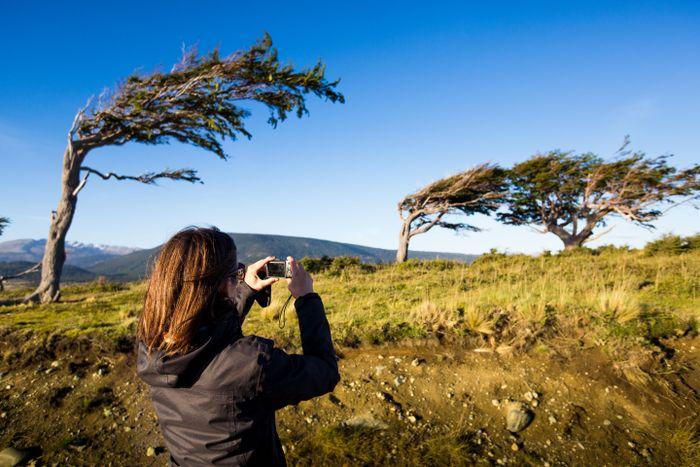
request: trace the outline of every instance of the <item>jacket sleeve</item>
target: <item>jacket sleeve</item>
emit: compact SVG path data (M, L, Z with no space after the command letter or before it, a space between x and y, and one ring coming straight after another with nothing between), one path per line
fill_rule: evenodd
M236 285L235 296L235 306L240 323L242 324L247 314L253 305L255 300L256 291L251 288L245 281L241 281Z
M335 353L333 348L329 326L321 299L317 294L311 293L297 299L295 303L299 324L303 351L303 355L289 354L278 348L272 348L267 359L263 362L259 389L263 403L274 410L322 395L332 391L340 379Z

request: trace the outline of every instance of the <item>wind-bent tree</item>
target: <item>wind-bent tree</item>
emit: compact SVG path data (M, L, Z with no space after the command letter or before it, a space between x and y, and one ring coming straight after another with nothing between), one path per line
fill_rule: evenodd
M8 218L4 217L0 217L0 235L2 235L6 227L10 222L10 220Z
M42 265L41 283L27 300L46 302L58 299L61 272L65 259L65 239L75 212L78 195L92 174L103 179L130 180L152 185L159 179L183 180L190 182L201 182L193 169L168 170L133 176L102 172L85 164L86 158L94 149L131 143L162 144L173 140L203 148L222 159L228 158L222 146L223 140L251 136L244 123L250 112L239 105L244 102L259 102L269 109L269 122L273 127L293 112L299 117L307 114L306 97L309 93L332 102L344 102L344 96L336 91L337 81L329 82L325 77L325 66L320 62L310 69L295 70L291 65L280 64L270 36L266 36L248 49L222 58L217 51L200 57L195 50L186 51L181 61L169 71L130 76L108 94L102 96L94 106L91 102L78 112L68 134L68 142L63 158L62 191L57 210L53 212Z
M410 240L415 236L426 232L436 226L456 231L479 231L478 227L465 223L455 223L444 220L445 216L455 214L469 215L478 214L488 214L496 210L502 202L506 189L503 169L495 165L483 164L452 176L444 178L430 184L414 193L407 196L398 203L398 210L402 223L396 257L396 262L403 262L407 260Z
M509 170L508 177L510 188L505 211L498 214L499 221L513 225L539 225L541 233L551 232L561 239L566 249L576 248L604 234L609 230L594 234L595 228L605 226L608 216L616 215L643 227L653 228L652 223L664 213L661 208L664 204L669 208L692 199L697 199L700 186L700 164L684 170L679 170L668 164L669 155L651 158L640 152L631 152L625 149L630 141L626 139L616 158L608 162L591 153L579 154L557 151L536 155Z

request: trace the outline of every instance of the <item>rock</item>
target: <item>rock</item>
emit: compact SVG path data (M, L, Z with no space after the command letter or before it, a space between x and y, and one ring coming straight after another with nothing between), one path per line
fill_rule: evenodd
M603 425L607 426L611 425L611 422L609 420L605 419L603 422Z
M534 417L533 413L521 403L517 402L513 402L506 405L506 426L509 431L514 433L522 431L530 425Z
M156 451L155 447L151 446L150 445L147 449L146 454L147 457L153 457L156 455Z
M551 414L548 418L549 423L552 424L553 424L557 423L557 419L552 415Z
M414 415L409 415L407 418L407 420L411 423L416 423L417 419Z
M491 403L492 403L493 406L498 407L500 405L500 401L497 399L492 399Z
M0 451L0 466L5 467L11 467L25 463L35 455L31 450L19 449L11 447L8 447Z
M388 428L388 425L380 420L375 418L370 414L367 413L363 414L357 415L343 422L343 425L350 427L369 428L383 430Z
M58 361L52 361L50 365L53 368L58 368L60 364Z
M539 401L537 399L533 399L530 404L531 404L532 407L537 407L539 405Z
M424 363L424 360L422 359L416 358L412 360L411 365L415 367L416 367Z
M394 379L394 385L398 387L406 381L406 379L404 376L400 375Z
M517 443L513 442L511 446L511 449L514 451L518 451L519 449L519 445Z

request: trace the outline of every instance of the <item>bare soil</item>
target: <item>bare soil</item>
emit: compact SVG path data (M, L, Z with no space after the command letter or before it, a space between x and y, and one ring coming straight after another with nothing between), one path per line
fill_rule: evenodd
M597 349L583 349L565 357L555 352L511 356L425 341L409 342L400 345L341 350L341 381L333 394L279 411L278 428L290 465L424 465L428 464L547 465L692 465L693 454L688 452L698 433L700 378L700 338L675 340L672 351L661 343L658 352L665 354L667 371L643 372L638 379ZM0 365L0 447L33 448L35 465L166 465L167 455L148 396L148 389L135 377L133 353L67 349L63 352L27 361L4 360ZM509 401L521 401L535 414L531 425L515 435L505 429L505 407Z

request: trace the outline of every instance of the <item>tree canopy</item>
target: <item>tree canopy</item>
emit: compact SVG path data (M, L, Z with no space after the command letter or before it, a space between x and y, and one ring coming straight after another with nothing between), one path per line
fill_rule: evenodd
M405 197L398 204L398 211L402 221L399 248L397 252L397 261L404 261L407 256L408 241L416 235L424 233L436 226L456 231L479 231L477 227L465 222L453 222L445 220L445 216L456 214L469 216L475 214L488 214L496 210L503 201L506 189L505 178L505 171L496 165L482 164L473 168L436 181Z
M10 222L10 220L8 218L4 217L0 217L0 235L2 235L6 227Z
M509 192L503 212L498 213L498 219L507 224L518 225L540 225L543 232L551 232L558 236L568 248L580 246L593 238L595 227L605 226L608 216L616 215L644 227L653 228L653 221L663 214L662 205L670 206L697 198L700 187L700 164L681 171L669 164L670 156L648 157L645 153L627 151L628 140L613 160L607 161L592 153L576 154L571 152L553 151L543 154L538 154L516 165L508 171Z

